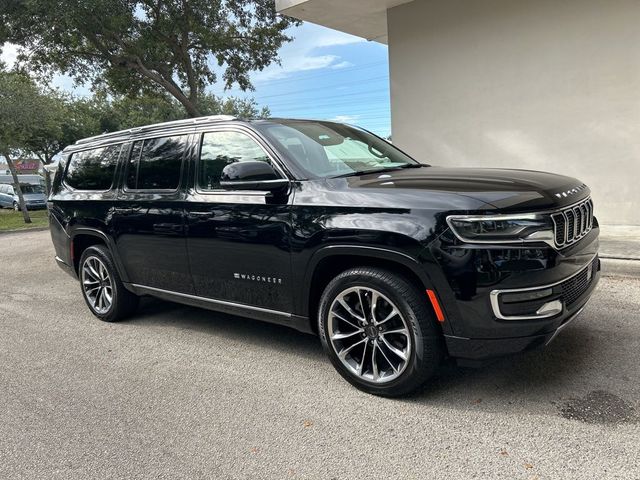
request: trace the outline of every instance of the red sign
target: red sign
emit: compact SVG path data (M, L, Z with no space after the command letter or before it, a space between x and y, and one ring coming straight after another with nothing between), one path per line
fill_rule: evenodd
M22 171L29 170L37 170L39 166L39 162L35 161L21 161L15 163L16 170Z

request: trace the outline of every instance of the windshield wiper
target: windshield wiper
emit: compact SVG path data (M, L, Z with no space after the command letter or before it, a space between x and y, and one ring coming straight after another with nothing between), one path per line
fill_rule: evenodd
M330 177L331 178L341 178L368 174L383 173L385 172L408 168L421 168L428 165L419 164L417 163L415 164L406 164L399 166L379 168L380 169L364 170L351 172Z

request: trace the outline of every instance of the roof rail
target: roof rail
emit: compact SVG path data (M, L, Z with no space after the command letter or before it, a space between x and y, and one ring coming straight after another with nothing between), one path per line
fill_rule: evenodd
M206 116L159 123L132 128L113 132L105 133L98 135L81 139L75 142L75 145L79 145L93 142L99 140L105 140L114 137L156 130L161 128L172 127L195 125L208 122L216 122L237 120L236 117L229 115L213 115L209 116Z

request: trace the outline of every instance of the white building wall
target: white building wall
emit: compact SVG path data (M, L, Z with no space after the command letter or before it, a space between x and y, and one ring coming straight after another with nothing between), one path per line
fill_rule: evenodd
M592 187L597 215L601 223L640 225L640 0L416 0L388 10L388 21L393 141L423 162L441 165L505 167L544 170L576 176Z

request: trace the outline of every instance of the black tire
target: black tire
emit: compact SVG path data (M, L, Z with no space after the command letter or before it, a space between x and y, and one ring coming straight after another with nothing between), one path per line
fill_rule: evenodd
M356 267L341 273L328 284L322 295L318 311L318 329L322 344L336 370L350 383L359 389L372 394L390 397L406 395L421 387L436 371L442 361L443 353L443 337L439 326L423 292L400 275L384 269L368 267ZM375 290L392 302L401 315L398 320L406 324L411 337L412 347L401 372L397 377L384 383L377 383L362 377L347 368L339 357L333 342L329 341L329 313L332 306L339 296L349 289L358 287ZM370 341L371 349L368 353L379 359L382 352L376 353L376 349L381 350L382 343L377 338ZM367 344L365 334L359 333ZM374 330L370 335L377 335ZM390 368L392 362L387 362Z
M80 280L81 291L86 304L94 315L102 321L113 322L125 319L134 313L137 308L139 301L139 297L126 289L122 283L109 251L105 245L96 245L87 248L81 255L78 272ZM106 309L99 309L94 303L85 287L85 277L83 277L83 269L88 261L94 262L96 258L100 261L108 274L112 295L111 305Z

